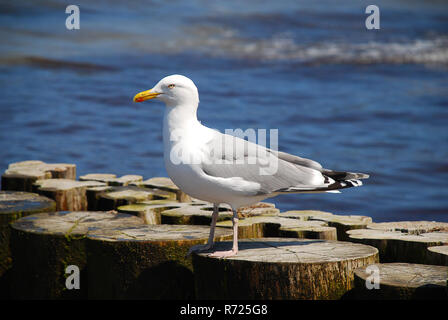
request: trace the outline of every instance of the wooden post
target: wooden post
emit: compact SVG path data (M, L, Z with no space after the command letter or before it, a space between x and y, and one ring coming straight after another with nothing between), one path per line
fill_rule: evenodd
M366 228L368 229L386 231L399 232L407 234L416 235L433 232L448 232L448 223L444 222L426 221L397 221L399 222L394 222L372 223L368 224Z
M22 217L38 212L50 212L55 210L56 206L55 201L37 194L17 191L1 191L0 194L0 299L5 299L9 298L10 269L12 265L12 259L10 249L10 231L9 224Z
M120 227L112 229L94 231L88 237L88 246L89 298L94 299L190 299L194 298L194 290L191 258L184 257L192 245L207 243L210 228L203 226L165 225L144 225L130 228ZM231 238L232 234L230 231L217 228L215 235L217 240Z
M99 210L103 211L116 210L121 206L138 203L150 200L167 200L173 198L174 196L166 191L153 189L141 188L134 186L102 186L104 187L90 188L87 190L88 208L90 210Z
M383 300L412 300L416 299L431 300L435 300L448 299L447 281L448 275L448 267L419 264L397 263L384 263L367 266L369 267L364 266L355 270L355 281L354 298L364 300L368 299ZM375 273L379 275L377 278L379 287L375 289L374 282Z
M87 174L79 177L79 180L82 181L94 181L103 182L107 184L106 182L111 179L115 179L117 175L113 174L95 173L93 174Z
M298 227L280 227L278 230L278 237L295 238L316 239L337 240L337 232L336 228L327 226L314 226L308 225L310 226Z
M176 201L183 202L190 202L193 200L189 196L182 191L173 183L171 179L164 177L156 177L140 182L134 183L134 185L147 188L154 189L158 189L166 191L175 194Z
M444 245L446 246L438 246L428 247L428 252L427 259L426 263L429 264L437 265L448 266L448 245ZM448 285L448 279L447 280L447 287ZM447 277L448 278L448 274Z
M351 243L327 240L294 239L286 238L264 238L260 239L245 239L240 241L239 255L225 259L214 258L202 253L193 255L193 264L195 275L195 286L198 299L329 299L338 299L353 287L353 270L359 267L378 262L378 250L373 247ZM215 250L230 250L232 242L220 242L215 245Z
M118 227L137 227L143 223L139 218L124 214L117 215L105 212L56 212L54 213L43 213L27 216L16 221L11 226L11 248L13 260L11 295L12 299L75 299L87 297L87 276L86 272L87 260L85 238L92 230ZM66 268L70 265L76 265L81 272L80 279L80 289L67 290L66 285Z
M275 216L255 216L239 220L239 226L238 230L239 238L251 238L274 237L289 237L300 238L319 239L336 240L336 229L332 227L328 227L326 223L322 221L305 221L297 219L292 219ZM228 219L227 220L218 222L216 226L232 229L232 221Z
M1 190L23 191L32 192L33 190L33 185L37 180L48 179L69 179L73 180L76 179L76 166L73 164L64 164L60 163L52 164L48 164L41 161L24 161L22 162L12 163L4 173L1 180Z
M302 220L311 220L322 221L326 222L328 226L336 228L337 232L337 239L341 241L350 241L346 233L349 230L358 229L362 229L366 228L369 223L372 223L372 219L370 217L357 215L336 215L328 212L309 210L298 210L296 211L288 211L280 213L279 216L287 218L294 218Z
M149 224L176 224L199 225L210 225L213 208L213 204L201 201L185 202L179 202L171 200L148 200L129 205L121 206L116 209L120 212L132 214L143 218ZM239 211L242 217L247 217L278 214L279 210L271 203L260 202L250 207L244 207ZM217 221L230 220L233 215L230 206L224 205L220 207L220 213Z
M202 225L210 225L213 209L213 204L200 201L196 201L187 203L187 206L178 206L180 207L162 211L161 214L162 223L167 224L179 224ZM260 202L253 205L254 206L240 208L239 213L240 217L249 217L265 215L275 215L279 213L279 211L273 204L262 202ZM218 217L218 221L231 220L233 216L230 206L226 205L220 205L219 210L220 212Z
M349 235L350 241L370 245L378 248L380 255L380 261L387 262L427 263L429 250L428 252L427 248L433 246L448 245L448 232L433 232L418 234L420 235L403 233L395 231L388 231L369 229L361 229L357 230L351 230L346 233Z
M39 180L34 183L33 187L33 191L40 194L48 197L56 201L56 208L58 211L67 210L78 211L87 210L88 206L86 192L87 188L104 186L104 183L95 181L80 181L65 179L47 179L45 180Z
M82 181L97 181L106 183L107 185L114 186L127 186L134 183L139 183L143 181L143 177L139 175L126 175L119 178L117 178L115 174L86 174L88 175L80 176L79 180Z
M180 203L175 201L169 200L149 200L151 201L146 201L128 205L120 206L117 209L118 212L125 213L137 216L141 218L145 221L145 224L162 224L161 216L161 212L172 209L177 208L181 206L185 206L187 203Z

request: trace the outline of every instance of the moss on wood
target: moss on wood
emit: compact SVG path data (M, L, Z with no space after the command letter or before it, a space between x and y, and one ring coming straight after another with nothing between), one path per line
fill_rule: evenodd
M116 215L105 212L55 212L51 213L43 213L27 216L16 221L11 226L11 251L14 263L11 273L12 280L11 295L12 299L75 299L87 297L87 276L86 272L87 264L87 259L85 239L88 233L98 229L105 229L118 226L137 226L143 224L139 218L123 214ZM81 271L80 290L69 290L65 288L66 268L70 265L76 265Z

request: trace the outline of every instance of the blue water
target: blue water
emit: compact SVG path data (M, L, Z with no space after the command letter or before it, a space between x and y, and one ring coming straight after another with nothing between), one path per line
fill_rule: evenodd
M77 163L78 175L90 173L140 174L146 178L166 175L162 159L162 123L163 105L159 103L132 104L133 94L151 87L164 76L175 73L183 74L193 79L199 89L201 102L198 115L203 124L223 131L227 128L279 129L279 149L317 160L327 168L371 173L364 187L345 190L342 194L287 195L271 199L281 210L316 209L342 214L360 214L372 216L375 221L426 220L448 221L448 81L448 5L443 1L376 1L381 10L381 30L367 31L364 25L366 1L235 1L122 1L77 1L81 11L81 30L69 31L65 29L65 8L70 1L13 1L0 3L0 170L4 171L11 162L34 159L50 162Z

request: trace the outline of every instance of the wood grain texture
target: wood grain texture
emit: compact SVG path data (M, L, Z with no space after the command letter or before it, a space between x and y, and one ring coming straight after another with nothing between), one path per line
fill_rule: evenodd
M67 179L46 179L44 180L37 180L33 185L33 191L40 194L55 200L56 204L56 210L61 211L65 210L78 211L88 210L88 204L86 192L88 188L105 186L105 183L94 181L79 181Z
M409 234L396 231L389 231L370 229L361 229L357 230L351 230L347 232L351 241L370 245L378 248L381 262L395 262L418 263L430 264L434 262L429 256L428 247L444 245L448 245L448 232L431 232L418 234Z
M203 226L168 225L144 225L130 228L121 227L105 230L98 230L91 233L88 237L87 247L88 247L89 298L96 299L190 299L194 298L193 272L190 258L185 257L190 247L194 245L207 243L210 228ZM230 231L217 228L215 235L216 240L230 239L233 235Z
M37 180L50 179L68 179L72 180L76 179L76 165L61 163L48 164L41 161L32 160L9 164L8 169L3 174L1 180L1 190L22 191L33 192L33 185Z
M355 294L358 299L399 300L415 300L413 299L433 300L448 299L447 281L448 279L448 267L431 265L402 263L383 263L381 264L375 264L371 266L366 271L366 267L362 267L355 270ZM366 281L372 283L373 268L377 268L379 277L379 289L373 288L369 290L366 285Z
M86 242L86 236L94 230L111 228L119 226L124 227L137 227L143 223L138 217L122 214L113 214L105 212L54 212L50 213L41 213L27 216L16 221L11 226L11 250L13 261L11 295L12 299L75 299L87 297L87 286L86 269L87 265ZM81 271L81 290L67 290L65 286L65 268L70 265L77 265Z
M96 181L103 182L108 185L113 186L127 186L131 184L138 183L143 181L143 177L139 175L125 175L118 178L117 178L115 174L111 174L93 173L94 174L89 174L78 177L80 181Z
M394 231L413 235L417 235L425 233L434 232L448 232L448 223L444 222L426 221L400 221L396 222L389 222L375 223L371 223L367 225L367 229L387 231Z
M444 245L446 246L436 246L428 247L428 250L427 263L430 264L445 266L448 266L448 245Z
M38 212L48 212L55 211L56 203L52 200L43 196L33 193L17 191L0 191L0 299L5 299L9 298L10 272L12 265L12 258L10 248L10 229L9 224L18 219L32 214Z
M159 223L166 224L208 225L210 226L213 209L213 204L204 201L196 200L189 202L181 202L170 200L149 200L145 201L140 201L134 204L118 207L117 211L132 214L142 217L150 224L155 224ZM278 214L279 211L274 204L264 202L260 202L248 207L242 207L239 211L240 216L245 217L272 215ZM226 205L220 205L218 221L230 220L233 215L230 206Z
M359 215L338 215L327 212L311 210L294 210L280 213L279 216L287 218L292 218L309 221L324 221L330 227L336 228L337 232L337 239L341 241L349 241L348 237L346 233L349 230L358 229L362 229L366 228L369 223L372 223L372 219L370 217Z
M86 193L88 204L88 210L93 210L91 211L99 210L103 211L114 210L121 206L153 200L173 200L174 196L166 191L155 189L141 188L134 186L100 186L102 187L89 188Z
M175 194L175 199L180 202L191 202L192 198L185 193L176 186L172 180L166 177L154 177L140 182L132 183L135 185L152 189L158 189L166 191Z
M237 256L224 259L214 258L202 253L193 255L193 265L195 273L195 285L197 297L201 299L338 299L353 287L353 270L359 267L378 262L378 250L373 247L353 243L328 240L295 239L283 238L263 238L261 239L245 239L240 241L240 250ZM221 242L216 245L215 250L227 250L231 248L231 242Z
M269 216L260 215L239 220L238 229L238 235L240 239L245 238L281 237L319 239L336 240L336 229L333 227L328 227L326 222L320 221L307 221L296 219L285 218L277 216ZM218 222L217 226L223 227L231 229L233 225L231 219L226 219L228 220Z

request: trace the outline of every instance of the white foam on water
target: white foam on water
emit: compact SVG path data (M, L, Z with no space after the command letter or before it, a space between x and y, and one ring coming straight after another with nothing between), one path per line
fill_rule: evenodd
M309 63L336 63L359 64L378 64L382 63L397 64L405 63L426 64L448 64L448 36L440 36L396 42L379 42L373 41L362 43L336 42L320 42L308 44L301 44L284 35L265 39L250 39L239 36L235 30L211 26L197 26L190 29L177 38L159 44L146 49L151 51L156 50L160 53L173 53L173 48L177 52L190 51L218 57L244 59L251 59L263 61L287 61Z

